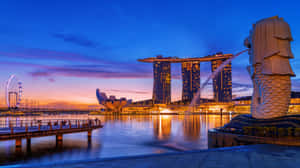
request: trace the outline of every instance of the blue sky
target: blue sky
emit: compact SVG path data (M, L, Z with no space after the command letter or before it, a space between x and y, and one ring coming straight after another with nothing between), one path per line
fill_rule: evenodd
M24 86L24 97L32 99L40 99L44 101L68 101L88 103L96 103L95 90L99 88L109 94L114 94L118 97L126 97L138 100L151 98L152 86L152 65L136 62L138 58L151 57L160 54L167 56L192 57L206 56L215 52L236 53L244 49L243 42L253 23L260 19L276 15L282 17L290 24L294 40L292 47L295 57L291 62L296 74L300 74L299 64L300 44L299 2L295 0L286 1L256 0L249 1L227 0L204 1L188 0L183 1L175 0L129 1L115 0L106 1L102 0L78 0L74 1L68 0L3 0L0 6L0 85L0 99L3 100L5 82L11 74L17 74ZM245 68L248 62L248 54L244 54L233 61L233 71L234 95L251 95L251 82ZM172 83L172 100L180 99L181 86L180 75L180 65L172 65L174 79ZM210 63L202 63L201 68L202 82L210 73ZM298 90L298 76L293 81L293 90ZM211 96L211 89L209 85L204 96Z

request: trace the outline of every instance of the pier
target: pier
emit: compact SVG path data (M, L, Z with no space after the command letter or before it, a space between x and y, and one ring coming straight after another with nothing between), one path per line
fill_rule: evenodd
M22 120L8 121L4 123L0 124L0 141L11 140L15 140L15 146L16 152L21 151L22 147L22 139L26 139L27 146L27 150L30 151L31 149L31 138L37 137L52 136L56 136L56 147L62 147L63 141L63 135L66 134L82 132L87 132L87 139L89 144L91 143L92 131L95 129L102 128L103 126L101 123L101 121L96 119L97 120Z

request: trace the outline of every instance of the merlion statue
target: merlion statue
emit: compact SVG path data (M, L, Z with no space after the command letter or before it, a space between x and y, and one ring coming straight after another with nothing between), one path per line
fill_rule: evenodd
M259 119L266 119L283 116L287 114L290 100L291 90L291 81L290 77L295 75L288 60L294 57L291 51L290 42L293 40L291 34L290 28L287 22L277 16L263 19L255 23L250 33L249 37L245 39L244 43L249 49L249 62L251 64L247 67L253 82L253 91L251 109L252 117Z

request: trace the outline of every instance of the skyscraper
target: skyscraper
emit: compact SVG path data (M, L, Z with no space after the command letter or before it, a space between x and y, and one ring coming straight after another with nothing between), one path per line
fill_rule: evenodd
M229 63L213 78L213 82L214 100L217 102L231 102L232 100L232 67L231 63ZM211 67L213 73L226 59L218 59L220 60L215 60L211 61ZM221 55L223 54L221 53L217 53L216 56Z
M182 73L182 85L183 83L182 90L182 101L187 102L185 101L189 102L192 101L193 98L195 94L196 94L200 87L200 62L194 61L196 62L182 62L182 69L181 67Z
M169 104L171 101L171 66L170 62L163 62L155 61L153 64L154 81L153 92L153 103L156 104ZM164 58L161 56L157 56L157 58Z

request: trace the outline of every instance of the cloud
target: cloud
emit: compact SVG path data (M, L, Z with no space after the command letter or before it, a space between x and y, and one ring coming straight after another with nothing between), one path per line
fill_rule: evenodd
M145 64L136 62L137 61L126 62L110 61L106 59L110 56L94 57L79 53L52 50L36 48L28 48L16 47L18 48L6 49L0 49L0 55L3 61L9 62L15 64L23 64L24 60L28 61L36 62L45 60L49 63L53 63L57 64L57 61L65 62L69 65L71 64L74 68L78 67L82 67L86 66L87 68L91 68L104 67L116 69L116 68L121 69L129 67L133 70L138 71L143 71L149 67L149 68L152 66L145 66ZM7 61L13 58L17 58L15 62ZM36 63L35 66L39 66Z
M250 92L252 90L253 86L251 84L239 83L233 82L232 84L233 92L239 93L242 92Z
M110 78L140 78L144 77L147 78L151 76L151 66L145 66L145 64L136 62L126 62L110 61L106 61L101 58L92 57L79 53L67 52L51 50L35 48L14 48L7 51L4 50L0 51L0 55L4 60L1 61L0 64L5 65L24 66L29 67L37 69L28 73L34 77L51 77L60 76L83 77ZM68 66L61 65L55 66L51 66L42 64L26 63L27 61L31 61L31 59L35 62L47 60L47 64L50 63L57 63L57 61L61 61L66 62ZM12 59L10 58L17 58L16 61L6 61Z
M47 72L43 71L45 72L41 71L36 71L31 73L30 74L34 77L39 77L44 76L42 77L47 77L51 76L51 73Z
M109 61L101 62L101 60L96 58L87 57L83 55L75 53L69 53L53 51L38 49L23 49L26 51L19 57L25 58L29 57L31 58L36 57L43 53L44 59L49 58L47 59L77 60L82 60L72 64L73 63L68 61L68 65L59 65L53 66L40 64L36 64L20 62L4 61L0 62L0 64L6 65L8 64L12 65L25 66L33 68L35 69L27 73L34 78L45 78L51 82L55 82L55 78L61 76L65 77L88 78L106 78L104 79L113 78L153 78L152 66L149 64L140 63L136 62L125 62ZM250 92L252 89L252 84L248 84L250 81L248 76L238 74L236 75L238 83L233 81L233 92ZM179 69L177 68L178 72L174 72L175 68L172 72L172 80L181 80L181 73L179 73ZM201 76L202 82L210 72L203 73L202 71ZM239 66L235 68L239 70Z
M145 64L136 62L129 62L106 61L101 58L92 57L78 53L66 52L43 49L35 48L12 48L14 49L0 51L0 55L2 59L0 63L2 65L23 66L33 68L37 69L28 73L33 77L50 77L54 79L56 75L57 76L84 77L107 78L148 78L152 77L152 73L151 66L145 66ZM44 60L50 60L45 64L52 63L57 63L57 61L64 61L68 63L68 66L60 65L55 66L42 64L26 63L31 59L36 62ZM11 61L11 58L19 58L15 61Z
M115 92L126 93L141 94L149 94L150 92L149 91L145 91L133 90L121 90L115 89L111 89L109 90L105 90L108 91Z
M70 43L81 46L90 48L94 48L98 46L98 43L94 41L87 39L87 38L80 35L71 34L59 33L53 33L52 36L58 39L62 39L64 41L68 43Z
M0 55L4 58L9 58L28 59L32 59L36 60L37 59L41 60L62 61L67 61L89 63L106 63L102 58L98 58L78 53L61 51L57 51L53 50L36 48L27 48L17 47L19 48L15 48L8 50L4 50L0 51Z
M79 77L90 78L88 77L97 78L150 78L152 77L152 73L143 72L137 71L132 71L129 66L128 68L123 70L123 71L104 69L106 68L82 68L64 67L60 67L56 66L58 67L53 67L41 69L28 73L33 77L52 77L56 76L75 77Z
M48 78L48 81L51 82L55 82L55 79L53 78Z
M25 63L23 62L7 61L0 61L0 65L22 66L23 67L35 68L36 70L29 72L28 74L33 77L38 78L44 77L48 79L50 78L54 78L58 76L72 77L89 78L89 77L96 78L152 78L152 72L151 67L147 68L138 64L128 64L130 65L123 64L123 66L121 67L117 65L120 63L116 63L116 65L110 64L110 68L108 68L108 65L79 65L58 66L54 66L39 64Z
M233 88L241 88L239 87L246 88L252 88L252 84L248 84L240 83L233 82L232 85Z
M43 68L46 66L44 65L37 64L31 63L20 62L12 61L0 61L0 65L7 66L23 67L39 68Z

